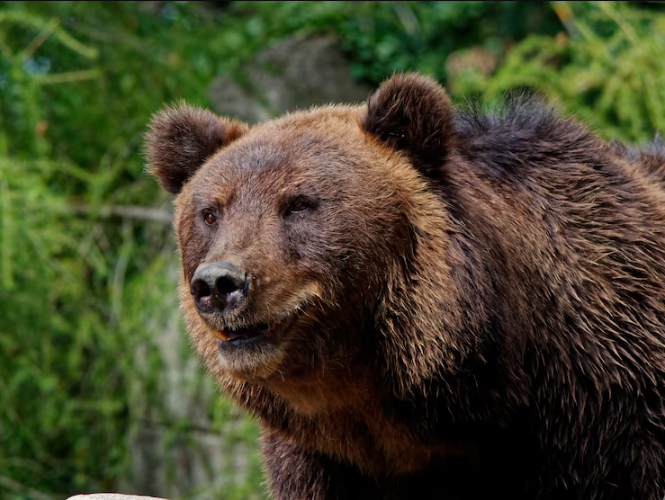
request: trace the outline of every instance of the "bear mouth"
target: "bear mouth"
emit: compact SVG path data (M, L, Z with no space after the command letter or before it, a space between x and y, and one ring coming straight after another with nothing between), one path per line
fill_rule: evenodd
M230 344L242 344L267 339L277 340L278 334L282 329L283 321L279 320L271 323L260 323L252 325L240 327L235 327L231 326L223 329L218 329L213 333L218 342L218 346Z

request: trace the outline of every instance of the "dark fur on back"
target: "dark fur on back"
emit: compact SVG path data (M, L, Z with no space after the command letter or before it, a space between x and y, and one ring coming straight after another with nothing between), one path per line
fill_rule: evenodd
M665 194L662 183L665 156L661 143L639 150L603 143L578 122L562 118L536 99L510 100L503 113L490 115L476 113L458 116L457 130L466 140L459 152L485 181L478 193L491 189L490 200L500 193L508 202L503 212L506 222L489 224L503 229L491 239L498 248L493 249L501 305L496 308L496 322L519 363L509 364L512 372L518 364L514 388L527 381L528 421L539 422L540 456L544 470L564 469L570 479L552 478L553 498L656 498L660 498L665 490L665 322ZM456 213L466 214L463 225L477 242L479 233L487 230L488 219L480 220L489 206L467 207ZM571 481L583 483L579 493L566 493ZM481 218L467 217L475 211ZM522 227L530 231L518 234Z
M460 151L471 161L480 161L487 166L491 173L498 176L515 175L519 176L523 167L540 168L544 166L555 166L561 162L574 163L592 156L598 143L585 126L571 119L562 118L556 110L550 106L541 97L525 94L516 93L506 96L505 101L492 107L485 106L479 103L470 103L456 117L456 129L459 135L464 138L464 144Z

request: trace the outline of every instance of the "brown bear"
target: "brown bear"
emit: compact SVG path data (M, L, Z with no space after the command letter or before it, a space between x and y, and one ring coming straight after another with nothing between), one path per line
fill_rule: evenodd
M538 99L513 97L494 112L472 107L456 110L442 87L426 76L407 74L390 77L364 105L316 107L250 127L183 104L165 109L154 117L147 138L147 162L163 187L176 195L175 225L182 261L181 299L191 340L225 393L259 420L266 474L274 499L529 499L664 500L665 487L665 148L661 143L642 151L603 141L575 120L562 117Z

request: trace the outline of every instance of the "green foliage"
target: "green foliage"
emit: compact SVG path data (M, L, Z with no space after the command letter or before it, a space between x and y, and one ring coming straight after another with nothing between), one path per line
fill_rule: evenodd
M530 37L515 46L495 74L481 74L471 66L459 76L456 89L461 94L481 93L486 99L497 99L505 92L515 88L536 90L557 101L566 109L592 124L602 134L612 138L641 142L653 139L654 131L665 131L665 38L659 35L665 31L665 15L661 12L637 9L626 2L555 2L554 8L568 31L555 38L539 35Z
M68 177L84 184L91 180L90 174L70 164L47 158L49 147L40 124L44 103L39 84L26 63L47 32L56 41L72 41L66 33L55 33L55 25L23 12L3 11L0 15L0 24L35 30L34 41L17 48L8 44L7 37L2 39L0 121L0 244L0 359L0 491L11 492L10 498L48 498L44 493L82 486L92 481L101 487L118 474L112 465L107 476L96 471L91 479L88 452L113 447L114 433L122 433L121 375L110 357L100 357L96 363L89 365L88 356L97 349L124 350L124 339L110 335L98 335L107 315L101 302L85 292L91 274L101 281L107 271L104 259L95 258L96 245L88 223L72 214L65 197L59 195L54 179ZM104 387L98 387L100 380L105 380Z
M356 76L376 84L394 71L417 70L445 81L447 74L444 62L448 54L467 47L480 46L494 55L503 52L506 44L522 39L530 32L553 34L559 25L547 2L511 1L502 2L488 1L449 1L443 2L362 2L358 12L346 20L344 28L344 45L357 61L354 70Z
M164 357L156 333L169 327L175 314L174 244L170 226L164 221L169 199L143 171L142 136L150 116L165 103L180 99L206 106L208 84L219 73L237 74L254 54L275 41L293 34L334 33L351 61L353 77L376 85L395 71L420 70L445 82L456 101L476 94L492 101L508 90L526 88L545 93L608 136L637 141L649 140L656 129L665 132L665 41L665 14L661 3L593 2L232 2L224 6L200 2L5 2L0 4L0 330L0 499L34 500L62 498L68 494L116 489L128 481L131 467L130 442L147 417L163 426L164 449L171 450L184 441L198 447L191 422L176 418L163 404L171 388L163 377ZM230 450L245 449L248 474L244 479L235 479L233 469L218 471L219 483L202 485L184 498L255 498L262 493L254 424L236 414L225 401L202 402L211 425L205 432L223 433ZM209 392L209 385L195 385L191 391ZM182 464L169 463L174 477ZM194 380L205 380L200 369Z
M156 18L147 13L135 20L137 5L109 3L98 5L75 2L28 4L7 2L0 13L0 304L0 497L12 500L58 498L75 493L112 490L131 472L127 435L145 419L147 412L164 425L173 445L188 434L163 406L168 387L160 380L163 362L155 339L148 335L163 329L175 306L175 282L168 270L174 251L170 225L112 214L115 206L163 204L167 198L144 173L141 138L150 115L165 103L182 97L205 105L205 86L214 73L211 66L181 54L181 50L199 51L194 43L197 16ZM240 498L249 486L255 492L260 479L256 453L250 453L250 484L226 484L226 498ZM213 422L235 420L227 403L209 409ZM228 437L252 444L257 436L254 425Z

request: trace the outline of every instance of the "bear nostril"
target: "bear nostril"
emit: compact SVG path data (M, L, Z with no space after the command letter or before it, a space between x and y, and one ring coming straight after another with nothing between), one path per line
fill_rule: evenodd
M216 292L220 295L227 295L237 291L243 289L244 283L243 279L241 283L237 278L229 276L224 276L219 278L215 282L215 288Z
M198 279L192 282L190 288L190 292L194 297L198 299L207 296L211 295L211 290L207 283L203 280Z

